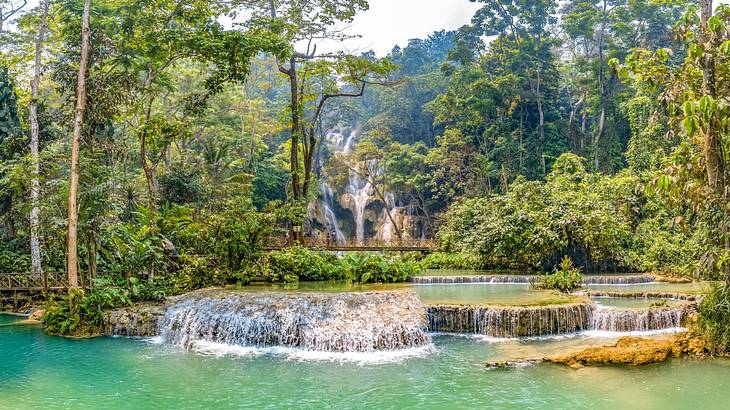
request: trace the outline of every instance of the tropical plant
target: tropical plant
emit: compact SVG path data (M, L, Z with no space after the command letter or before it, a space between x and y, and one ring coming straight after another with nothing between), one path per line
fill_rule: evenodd
M539 281L535 283L535 287L542 289L554 289L565 293L569 293L582 287L583 277L580 268L574 267L573 262L568 256L564 256L559 265L555 267L554 273L546 274L540 277Z

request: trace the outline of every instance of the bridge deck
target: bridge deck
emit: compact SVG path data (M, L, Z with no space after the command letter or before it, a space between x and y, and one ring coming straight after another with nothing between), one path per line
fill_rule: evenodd
M426 246L359 246L337 245L323 246L305 245L305 247L315 250L340 251L347 251L351 252L364 251L393 251L406 252L410 251L417 252L430 252L434 250L434 248ZM279 245L272 246L266 246L263 248L267 251L281 250L286 248L289 246Z
M341 251L351 252L366 251L370 251L431 252L437 250L438 246L437 242L429 240L411 240L407 239L390 241L377 240L371 239L363 241L330 242L317 238L308 237L299 245L304 247L316 250ZM264 249L268 251L284 249L291 246L285 238L275 237L277 238L269 238Z

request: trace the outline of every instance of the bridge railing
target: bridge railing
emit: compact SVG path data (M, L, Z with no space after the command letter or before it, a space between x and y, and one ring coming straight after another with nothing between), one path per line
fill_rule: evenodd
M41 290L45 288L44 275L37 275L30 273L0 273L0 290ZM68 278L65 272L46 272L47 284L48 289L64 289L68 288Z
M339 241L333 238L329 240L318 237L304 237L302 246L314 248L350 248L355 249L359 248L368 249L407 249L411 248L416 249L425 249L434 250L439 247L438 241L433 240L411 239L398 239L386 240L371 238L360 241L353 239L343 241ZM293 244L293 241L289 238L277 236L269 238L266 242L266 248L279 248L288 246Z

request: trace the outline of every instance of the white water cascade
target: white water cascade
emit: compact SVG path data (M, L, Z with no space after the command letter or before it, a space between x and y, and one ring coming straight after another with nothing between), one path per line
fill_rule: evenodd
M336 244L345 244L346 240L345 236L340 227L336 216L333 210L334 202L334 194L332 189L325 181L321 185L323 195L320 203L322 207L325 219L325 225L329 232L333 232L335 235Z
M598 308L594 310L592 320L592 328L595 330L617 332L641 332L668 329L678 328L682 327L682 322L686 312L686 306L681 306L677 307L640 309L630 309Z
M165 343L181 346L189 350L211 343L244 347L266 347L277 346L324 352L365 352L390 351L427 346L432 342L427 331L426 309L414 293L409 291L326 293L305 292L297 293L275 292L237 292L218 290L202 290L185 295L166 311L159 324L159 334Z
M420 238L425 240L427 236L426 223L413 204L401 204L395 193L386 191L379 193L370 178L365 174L379 178L385 170L376 158L357 164L363 172L347 171L342 186L335 187L328 182L326 174L320 186L321 197L309 205L309 219L314 236L322 236L325 232L328 238L334 238L339 244L353 238L357 243L362 244L368 239L373 238L382 242L391 242L397 238L399 232L406 239ZM352 153L360 136L359 131L340 124L326 134L325 138L328 155L321 157L319 161L324 161L328 158ZM326 169L325 164L320 162L320 166Z

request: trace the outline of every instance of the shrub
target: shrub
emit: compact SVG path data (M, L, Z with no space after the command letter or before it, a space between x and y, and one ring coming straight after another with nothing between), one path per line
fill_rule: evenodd
M267 260L266 272L269 280L276 281L292 282L297 280L312 281L347 279L346 273L343 269L341 263L334 254L317 252L311 250L300 246L296 246L272 252L268 255Z
M570 257L566 256L561 260L561 263L555 269L554 273L542 276L535 286L542 289L551 289L560 290L561 292L568 293L580 288L582 286L583 276L580 269L573 266L573 263Z
M730 349L730 288L723 285L713 285L708 295L704 298L699 307L699 327L701 332L705 338L712 353L716 354L727 353Z
M349 278L354 281L361 283L383 283L406 282L410 277L419 273L422 269L421 265L418 261L387 257L376 254L349 254L343 259Z
M0 272L6 273L25 272L31 272L31 262L29 254L22 254L7 250L0 250Z
M421 262L423 269L480 269L484 267L480 258L476 255L469 253L461 252L455 253L439 252L435 252L426 256Z
M131 300L124 289L116 287L105 287L87 293L81 288L71 289L68 294L57 300L49 301L43 319L46 325L45 331L49 334L60 335L89 335L97 333L103 321L103 314L105 310L131 304Z

